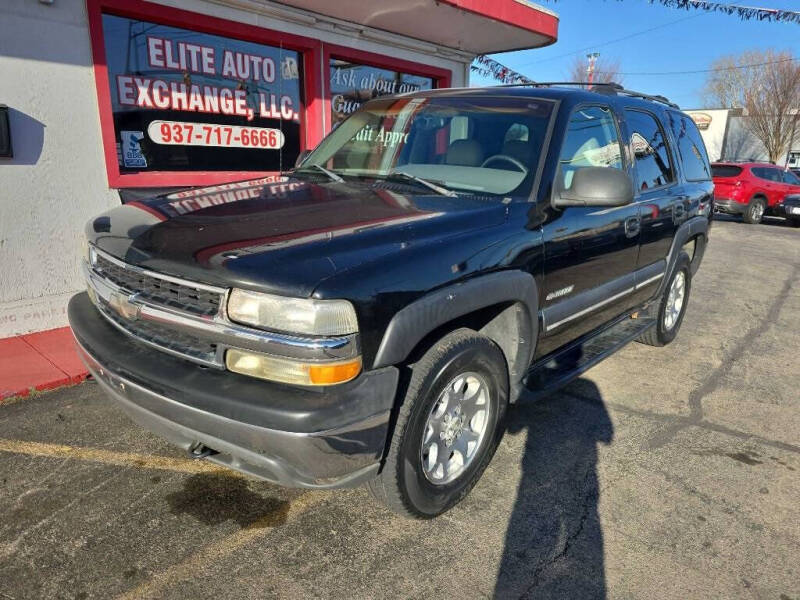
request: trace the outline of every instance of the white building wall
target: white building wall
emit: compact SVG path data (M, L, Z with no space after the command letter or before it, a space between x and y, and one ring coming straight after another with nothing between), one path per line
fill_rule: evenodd
M119 202L118 196L107 187L85 6L81 0L58 0L49 6L34 0L3 0L0 21L0 102L9 106L14 159L0 159L0 338L22 333L66 325L66 304L70 295L81 288L79 273L79 245L84 224L89 217Z
M763 144L747 127L746 121L747 117L742 115L740 109L699 109L684 111L691 115L702 115L712 117L708 128L700 130L711 161L728 161L767 162L768 154ZM786 160L785 154L778 159L777 164L783 166ZM800 141L795 141L791 149L797 151L800 147Z
M69 297L84 287L80 275L80 245L84 223L91 217L120 203L117 191L108 189L92 63L85 0L56 0L50 5L34 0L2 0L0 11L0 103L9 105L14 159L0 159L0 338L67 325L65 308ZM430 44L329 19L313 17L308 13L260 0L161 0L162 4L272 29L311 37L327 42L453 70L452 86L467 86L469 56Z
M750 161L756 162L768 160L768 154L764 145L746 126L746 117L740 116L731 116L725 146L724 158L727 160ZM780 160L778 164L784 164Z

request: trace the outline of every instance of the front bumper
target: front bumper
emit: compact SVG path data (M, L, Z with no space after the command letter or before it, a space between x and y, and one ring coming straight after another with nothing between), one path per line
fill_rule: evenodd
M745 213L748 206L730 199L722 198L715 198L714 203L714 209L718 212L722 212L727 214L740 215Z
M229 372L205 368L151 348L132 339L106 322L84 292L71 298L68 315L81 357L104 391L136 422L187 451L200 445L214 451L207 460L286 486L313 488L351 487L377 474L386 443L399 372L394 366L366 372L352 382L320 389L305 389L256 380Z

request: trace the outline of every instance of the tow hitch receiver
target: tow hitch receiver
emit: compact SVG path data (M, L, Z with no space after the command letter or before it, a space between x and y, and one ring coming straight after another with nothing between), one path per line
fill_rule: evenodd
M203 444L199 442L189 448L188 453L191 459L203 459L213 455L218 454L218 451L209 448Z

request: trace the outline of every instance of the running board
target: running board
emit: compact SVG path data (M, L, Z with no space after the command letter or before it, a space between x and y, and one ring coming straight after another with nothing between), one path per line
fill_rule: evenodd
M537 400L554 392L617 351L641 335L656 324L656 320L652 318L626 318L599 332L579 340L537 362L526 374L523 379L524 391L520 399L529 400Z

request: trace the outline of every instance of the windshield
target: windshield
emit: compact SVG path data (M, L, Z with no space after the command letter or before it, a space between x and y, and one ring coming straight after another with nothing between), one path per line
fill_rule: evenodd
M338 126L300 166L299 171L310 171L316 164L339 176L396 178L415 186L423 181L459 193L507 196L529 196L533 184L553 106L552 101L529 98L485 98L464 96L458 97L400 98L376 100L368 103Z

